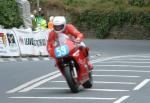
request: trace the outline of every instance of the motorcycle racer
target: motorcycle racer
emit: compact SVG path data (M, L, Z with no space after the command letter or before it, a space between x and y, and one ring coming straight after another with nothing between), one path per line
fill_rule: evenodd
M84 52L84 53L87 58L88 65L90 69L93 69L93 67L89 60L88 56L89 52L88 54L89 51L88 46L87 48L83 42L84 38L84 35L80 32L71 24L66 24L66 20L64 16L56 16L55 18L54 16L53 23L54 28L49 34L47 48L49 55L55 59L56 61L55 52L54 54L54 49L56 45L56 41L58 37L58 35L56 34L63 33L69 36L71 40L75 42L76 43L80 44L81 48L80 50L83 52Z

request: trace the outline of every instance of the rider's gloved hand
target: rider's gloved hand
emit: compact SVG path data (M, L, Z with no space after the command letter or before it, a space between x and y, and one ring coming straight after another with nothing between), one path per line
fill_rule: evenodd
M73 41L76 43L80 44L81 40L80 38L77 38Z

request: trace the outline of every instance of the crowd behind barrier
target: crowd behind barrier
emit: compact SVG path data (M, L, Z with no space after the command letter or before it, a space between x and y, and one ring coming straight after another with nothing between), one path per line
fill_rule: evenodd
M0 29L0 56L4 56L8 57L13 56L48 56L48 53L46 47L47 45L48 35L50 31L49 29L34 31L33 31L30 29Z

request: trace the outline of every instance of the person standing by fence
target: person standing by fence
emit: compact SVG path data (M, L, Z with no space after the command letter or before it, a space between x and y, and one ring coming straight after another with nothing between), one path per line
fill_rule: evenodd
M53 22L54 16L51 16L49 19L48 25L48 29L52 30L53 28Z
M36 12L34 12L34 13L31 18L32 18L32 27L34 31L41 29L46 29L47 27L47 23L45 19L44 18L44 13L43 12L39 12L39 14Z

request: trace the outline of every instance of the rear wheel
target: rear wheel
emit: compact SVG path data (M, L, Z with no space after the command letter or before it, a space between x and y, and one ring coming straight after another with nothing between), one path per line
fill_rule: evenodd
M86 88L91 88L93 85L93 81L92 72L93 71L89 72L89 80L83 84L83 87Z
M68 67L70 66L68 66L64 68L64 73L66 80L68 84L68 85L73 93L78 93L79 91L79 85L76 83L74 78L73 77L73 70Z

